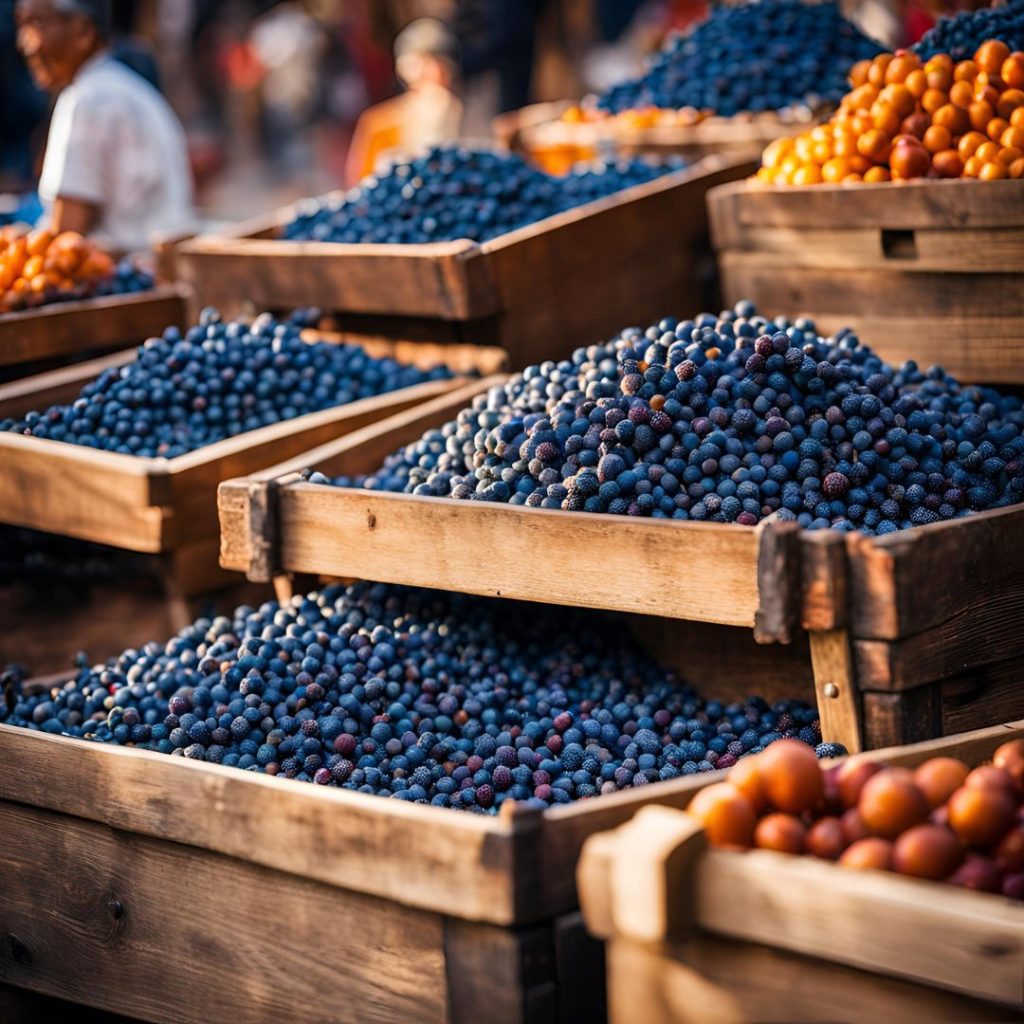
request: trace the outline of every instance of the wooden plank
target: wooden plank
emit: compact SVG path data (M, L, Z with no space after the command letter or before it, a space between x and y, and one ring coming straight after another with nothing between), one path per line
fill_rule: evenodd
M187 294L184 289L168 286L161 286L147 292L107 296L66 303L56 303L29 310L0 314L0 366L11 366L66 356L81 356L121 346L135 346L152 336L160 335L167 326L185 327Z
M620 829L610 864L614 935L642 942L683 940L691 936L694 923L716 935L762 944L1017 1006L1024 1007L1024 906L932 882L876 872L852 872L816 859L759 850L739 852L705 848L702 834L687 815L662 809L643 809L630 824ZM792 900L792 892L815 892L815 900Z
M1021 210L1019 185L1013 181L929 180L901 183L897 188L889 184L862 185L855 188L835 186L769 187L753 182L740 182L718 188L707 199L716 249L744 248L746 228L820 228L825 225L834 230L865 228L908 229L975 229L1024 227L1024 215Z
M827 631L842 628L847 624L848 589L846 556L842 536L831 531L802 531L800 535L799 561L801 574L801 606L803 627L808 630Z
M36 1024L40 1021L52 1022L73 1021L77 1024L129 1024L137 1019L115 1014L52 998L24 989L0 984L0 1019L6 1024Z
M683 535L682 524L665 521L618 520L587 514L329 487L300 483L281 489L279 496L281 565L284 570L373 579L386 582L457 589L469 593L638 612L750 626L757 608L756 537L753 529L698 523L685 523L687 536L693 531L685 572L663 553ZM595 551L601 551L605 573L632 577L638 564L645 565L645 584L628 592L580 586L577 567L593 559Z
M975 667L965 673L945 680L938 686L943 734L954 735L993 721L1008 721L1024 716L1024 689L1020 683L1024 678L1024 658L1018 657L1001 662Z
M961 622L956 631L974 631L980 646L997 632L1019 631L1024 615L1024 552L1017 540L1024 525L1024 507L1018 505L872 539L850 534L847 539L851 594L851 630L857 638L895 640Z
M130 748L109 746L0 725L0 798L83 818L142 835L161 838L220 853L302 877L385 898L401 904L491 923L508 924L516 918L515 834L532 827L530 811L521 811L515 820L454 813L441 808L399 802L337 788L318 787ZM542 916L545 908L536 903L534 914ZM311 836L310 841L296 842L298 835Z
M939 735L942 730L941 710L937 688L929 684L915 689L896 693L866 691L861 693L864 741L868 747L897 745L917 742ZM972 725L985 724L973 720Z
M401 1018L446 1023L447 990L441 918L211 853L122 832L39 809L2 803L0 807L0 875L5 896L0 905L0 929L12 945L12 956L0 956L0 978L5 982L166 1024L230 1019L240 1023L289 1018L299 1005L306 1020L389 1023ZM357 922L358 942L337 941L339 922ZM289 940L282 941L273 922L288 930ZM211 984L211 971L231 984Z
M558 984L558 1020L566 1024L582 1021L600 1022L607 1020L604 944L587 933L581 913L577 912L557 918L554 923L554 937Z
M801 600L800 531L798 524L777 522L768 519L757 525L758 551L757 579L759 602L754 621L754 636L759 643L790 642L799 614L799 605Z
M854 674L849 637L845 628L810 632L810 651L823 739L827 742L841 743L851 754L860 751L863 746L859 687L863 685L859 677Z

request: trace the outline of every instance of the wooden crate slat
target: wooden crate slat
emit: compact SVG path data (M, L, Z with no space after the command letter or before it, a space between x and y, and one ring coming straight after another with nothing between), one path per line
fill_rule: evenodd
M297 1005L309 1021L392 1022L397 1019L448 1022L442 920L436 916L208 852L127 833L43 810L0 802L0 888L0 926L8 946L0 958L0 980L162 1024L232 1020L240 1023L293 1018Z
M0 367L36 362L62 356L80 355L120 346L135 346L151 336L159 335L169 325L185 326L187 292L179 287L161 286L147 292L107 296L66 303L56 303L29 310L0 314Z
M515 831L536 827L529 812L519 811L513 824L506 818L469 815L347 791L282 780L137 749L56 737L0 724L0 799L72 815L122 830L200 847L292 874L421 907L502 924L513 921ZM308 829L317 839L308 842Z
M676 617L751 626L758 603L755 532L741 528L715 529L716 524L689 524L700 534L681 561L671 553L678 551L679 524L653 521L608 521L601 516L329 487L297 483L278 492L282 569L434 587L454 586L462 592L657 614L671 610ZM602 551L607 579L630 578L632 566L645 565L644 584L625 592L621 588L581 586L578 574L596 550Z

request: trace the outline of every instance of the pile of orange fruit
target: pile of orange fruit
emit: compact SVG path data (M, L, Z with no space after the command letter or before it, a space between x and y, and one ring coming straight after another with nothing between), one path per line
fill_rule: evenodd
M896 181L926 177L991 179L1024 178L1024 52L1011 52L1004 42L989 39L980 46L972 59L957 63L943 53L924 61L911 52L886 53L853 66L850 76L852 88L831 120L793 138L778 138L765 149L757 178L769 184L801 185Z
M953 757L932 757L913 771L857 756L822 767L810 746L790 739L776 741L759 754L743 758L729 772L726 782L711 785L697 794L687 810L701 822L712 845L738 849L759 848L832 860L847 868L886 870L1024 900L1024 739L1012 740L997 748L990 763L974 768Z
M0 229L0 313L67 299L87 297L98 283L110 277L116 268L112 258L76 232L64 232L55 236L51 232L41 229L32 230L23 225L12 225Z

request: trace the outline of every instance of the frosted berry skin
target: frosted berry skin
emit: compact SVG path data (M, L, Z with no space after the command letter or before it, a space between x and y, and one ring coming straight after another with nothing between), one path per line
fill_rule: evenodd
M249 324L239 321L223 322L217 310L207 308L184 336L174 327L140 345L132 362L107 370L84 387L76 401L0 422L0 430L138 456L173 458L220 440L281 421L428 381L452 377L450 369L439 365L427 371L389 359L373 358L357 345L302 341L300 321L279 322L265 313Z
M943 53L948 53L954 61L970 59L982 43L991 39L997 39L1006 43L1011 51L1024 50L1024 1L1012 0L1001 8L987 7L974 11L964 11L952 17L940 19L911 49L924 59Z
M648 181L686 165L680 157L658 162L637 158L581 165L562 177L548 175L515 155L445 146L431 148L423 157L395 162L342 195L307 200L299 204L295 218L283 228L282 237L287 240L359 244L416 244L463 239L483 242L542 219Z
M365 478L329 478L313 470L307 478L319 483L564 510L752 525L773 513L810 529L833 529L879 535L1014 504L1024 499L1024 414L1020 398L982 387L962 385L936 367L923 372L913 361L897 367L886 364L848 330L822 339L810 320L765 319L746 301L729 311L682 321L669 317L643 330L630 327L608 343L577 350L569 359L532 366L478 398L454 420L388 457L378 471Z
M797 0L763 0L733 7L713 6L711 15L689 35L672 36L640 77L615 86L598 98L597 108L613 113L646 108L707 110L726 117L745 112L759 113L804 104L838 103L847 90L846 74L853 63L879 54L884 48L864 35L842 16L835 2L808 5Z
M347 789L478 813L494 813L509 799L545 807L726 766L782 737L820 737L816 710L799 701L728 703L707 699L646 657L616 617L565 609L538 631L535 606L362 583L351 588L333 587L289 603L238 608L231 617L198 620L164 644L151 643L78 673L62 687L29 696L22 688L22 674L11 669L1 678L0 722Z

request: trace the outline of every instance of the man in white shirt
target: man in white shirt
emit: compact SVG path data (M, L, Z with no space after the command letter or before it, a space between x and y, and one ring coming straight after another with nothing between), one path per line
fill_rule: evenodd
M164 97L140 76L111 57L106 47L110 24L108 0L19 0L16 9L18 45L38 86L58 95L53 113L38 190L54 233L69 230L91 235L112 250L125 252L148 247L152 234L174 230L192 220L192 184L183 129Z

